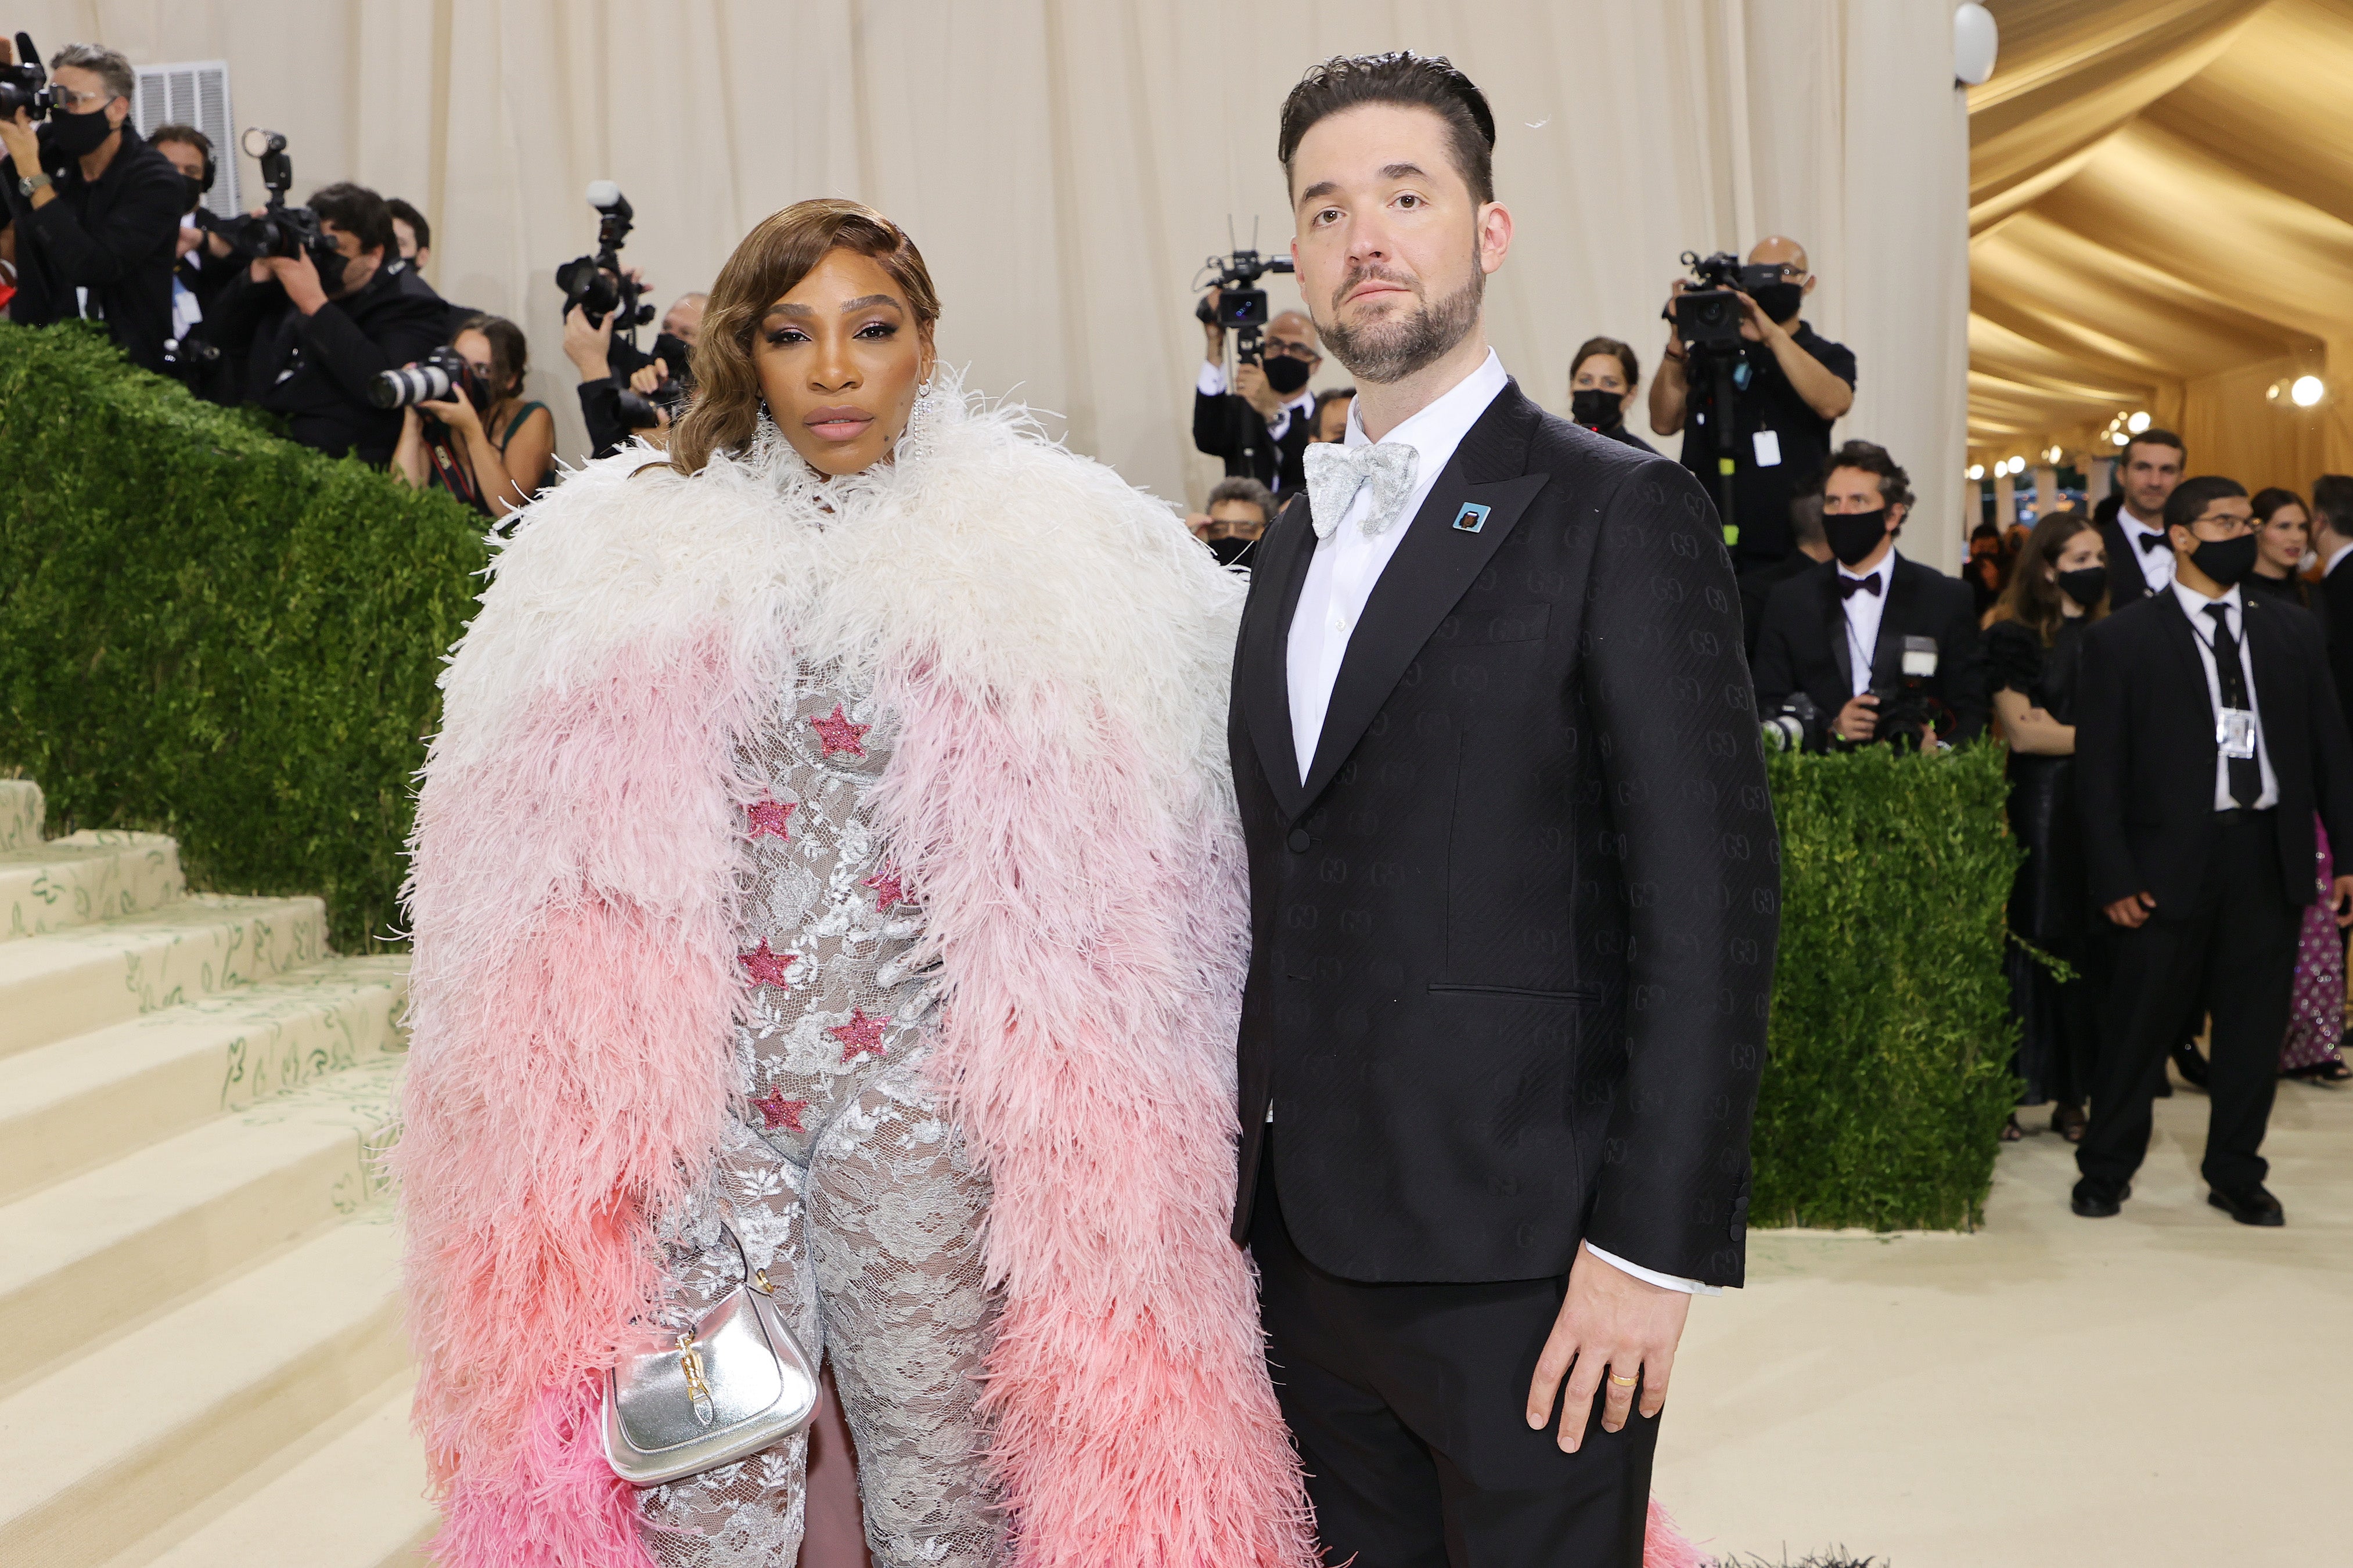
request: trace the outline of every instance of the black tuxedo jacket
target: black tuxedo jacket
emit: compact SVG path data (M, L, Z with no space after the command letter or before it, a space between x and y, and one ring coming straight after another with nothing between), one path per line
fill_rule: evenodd
M1988 711L1986 668L1972 593L1968 584L1892 552L1881 567L1889 573L1873 664L1873 687L1899 684L1904 638L1908 636L1932 637L1938 645L1938 664L1928 688L1957 721L1947 741L1958 744L1983 733ZM1771 589L1758 632L1754 670L1758 708L1773 712L1795 691L1805 690L1827 721L1852 697L1852 653L1833 563L1813 563Z
M2125 528L2120 521L2113 519L2100 527L2108 564L2110 608L2112 612L2151 596L2140 563L2141 552L2137 546L2137 536Z
M1316 544L1305 495L1292 500L1262 539L1239 645L1229 742L1251 876L1252 952L1239 1037L1241 1153L1233 1233L1243 1239L1269 1129L1283 1215L1301 1253L1328 1273L1365 1281L1493 1281L1563 1275L1581 1237L1642 1266L1721 1284L1741 1282L1749 1173L1748 1137L1765 1040L1778 918L1778 845L1742 648L1736 590L1714 509L1687 471L1543 413L1512 384L1461 441L1382 574L1350 639L1305 783L1294 752L1285 667L1289 628Z
M2076 788L2093 903L2102 907L2143 890L2155 896L2158 916L2192 909L2215 837L2216 721L2194 630L2174 595L2148 597L2093 625L2086 635L2076 710ZM2277 783L2276 832L2284 885L2292 904L2309 904L2315 896L2315 811L2325 820L2333 842L2353 843L2353 752L2317 625L2307 611L2242 591L2242 625L2263 742Z
M1304 489L1303 453L1314 434L1309 415L1295 408L1280 442L1272 437L1267 419L1237 393L1206 395L1196 390L1194 436L1198 450L1224 459L1227 476L1252 478L1274 489L1292 494Z
M2318 593L2324 617L2323 630L2327 639L2329 667L2349 732L2353 731L2353 555L2348 555L2320 581Z

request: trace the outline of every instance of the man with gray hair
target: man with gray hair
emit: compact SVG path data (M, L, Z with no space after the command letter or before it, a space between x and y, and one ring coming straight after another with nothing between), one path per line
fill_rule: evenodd
M1207 359L1198 381L1193 429L1197 450L1224 459L1228 477L1251 478L1286 498L1305 485L1303 454L1314 437L1314 395L1307 386L1322 362L1315 326L1303 311L1285 310L1267 323L1259 362L1238 364L1229 390L1224 368L1224 328L1214 319L1218 290L1211 290L1207 332Z
M137 364L162 371L165 343L173 335L172 279L181 214L188 208L186 183L170 160L142 140L129 120L136 78L121 53L95 45L75 43L58 52L49 62L58 108L37 127L26 109L0 123L0 190L18 234L18 289L10 304L11 318L19 324L40 325L75 317L103 321L114 341ZM15 64L13 48L0 41L0 63Z

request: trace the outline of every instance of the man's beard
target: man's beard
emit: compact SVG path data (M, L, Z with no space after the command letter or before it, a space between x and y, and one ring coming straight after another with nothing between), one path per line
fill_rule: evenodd
M1327 349L1359 381L1378 384L1398 382L1427 367L1459 345L1478 321L1482 307L1485 273L1474 253L1469 281L1458 291L1433 303L1422 302L1407 314L1389 313L1353 329L1338 320L1338 301L1369 277L1410 284L1410 279L1376 266L1351 273L1334 292L1334 321L1316 323Z

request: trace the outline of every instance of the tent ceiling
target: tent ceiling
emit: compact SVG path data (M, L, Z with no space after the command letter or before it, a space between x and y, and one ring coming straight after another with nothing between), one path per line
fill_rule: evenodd
M2353 262L2353 0L1988 0L2002 28L2001 58L1994 79L1971 91L1971 453L1980 458L2053 443L2087 449L2119 410L2147 408L2163 420L2200 419L2226 448L2199 454L2217 467L2260 463L2280 432L2259 422L2288 416L2260 406L2263 366L2309 368L2331 381L2330 404L2295 416L2353 438L2353 312L2346 309ZM2353 467L2353 439L2331 456L2337 467ZM2246 452L2227 449L2243 417ZM2232 406L2199 406L2226 395Z

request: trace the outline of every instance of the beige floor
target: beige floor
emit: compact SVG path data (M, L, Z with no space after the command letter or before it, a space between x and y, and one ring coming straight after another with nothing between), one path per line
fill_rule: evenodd
M2353 1564L2342 1479L2353 1446L2353 1092L2283 1083L2265 1152L2289 1224L2278 1231L2240 1226L2209 1205L2197 1173L2207 1101L2194 1093L2159 1101L2156 1143L2120 1217L2080 1220L2065 1205L2073 1171L2068 1145L2045 1131L2003 1151L1984 1229L1976 1235L1897 1237L1751 1233L1749 1288L1695 1304L1661 1443L1655 1489L1710 1552L1792 1558L1836 1544L1901 1568L2165 1568L2174 1564Z

